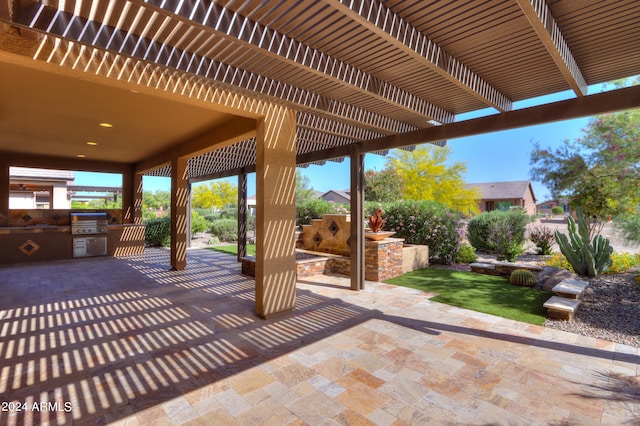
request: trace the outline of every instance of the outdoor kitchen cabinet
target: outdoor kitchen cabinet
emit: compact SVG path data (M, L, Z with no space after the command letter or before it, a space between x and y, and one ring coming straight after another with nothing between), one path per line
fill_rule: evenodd
M46 261L68 259L74 258L74 238L85 237L95 237L91 235L72 235L70 216L71 210L12 210L9 226L0 227L0 264ZM106 256L126 256L144 253L144 225L122 223L121 212L108 210L109 219L105 234L106 240Z

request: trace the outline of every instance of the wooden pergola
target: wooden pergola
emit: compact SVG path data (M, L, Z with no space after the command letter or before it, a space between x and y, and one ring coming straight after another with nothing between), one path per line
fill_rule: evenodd
M6 0L0 2L0 190L0 226L8 216L8 166L41 167L114 172L123 174L123 205L126 221L139 224L143 174L172 177L172 268L186 268L187 209L190 182L239 175L240 206L246 205L246 173L256 172L257 207L256 311L263 318L289 310L295 305L294 198L295 166L347 157L351 158L351 212L363 211L363 154L426 143L442 145L449 139L640 107L640 87L588 95L587 86L636 75L640 69L640 2L633 0L604 1L516 0L435 1L407 0L293 0L289 1L121 0ZM351 280L353 290L364 287L363 215L352 215ZM513 109L514 102L567 90L574 91L573 99L525 109ZM457 114L487 109L493 114L456 123ZM106 121L112 128L98 127Z

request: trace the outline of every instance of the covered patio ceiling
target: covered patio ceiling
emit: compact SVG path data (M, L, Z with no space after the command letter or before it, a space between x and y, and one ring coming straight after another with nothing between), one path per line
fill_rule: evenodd
M170 91L182 97L200 96L203 90L217 88L284 105L297 111L296 143L299 163L319 162L347 155L349 146L358 143L364 153L427 142L442 144L447 137L497 130L513 117L519 126L562 118L568 107L577 116L640 105L637 89L591 100L586 87L640 73L640 2L633 0L606 1L514 0L471 1L375 0L208 1L192 0L63 0L54 1L9 0L0 2L0 78L5 96L0 97L0 151L73 158L82 153L88 160L137 163L190 140L203 139L235 118L227 110L213 111L201 106L154 96L154 91ZM197 180L248 170L255 164L255 139L250 138L189 159L189 178ZM514 102L568 90L576 94L571 104L544 107L535 114L514 115ZM498 115L460 130L455 115L490 108ZM115 121L112 130L97 129L97 122ZM198 83L198 95L191 86L174 83L180 80ZM149 173L170 176L168 166ZM100 137L99 145L87 149L86 142ZM94 77L77 78L83 71Z

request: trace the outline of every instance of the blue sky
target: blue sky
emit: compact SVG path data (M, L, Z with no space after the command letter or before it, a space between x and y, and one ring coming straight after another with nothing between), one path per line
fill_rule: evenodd
M582 130L589 122L589 118L583 118L470 137L449 140L448 145L451 149L450 162L463 162L468 170L464 177L467 183L524 180L529 180L529 156L535 142L539 142L543 147L558 147L565 139L574 140L581 136ZM349 188L349 158L341 162L328 162L322 166L312 165L306 168L300 168L301 173L308 177L314 190L324 192L333 189L343 190ZM95 174L76 172L75 185L120 186L120 175ZM535 99L516 103L513 109L517 109L574 97L573 92L564 92ZM145 177L143 183L145 191L170 190L170 182L169 178ZM388 158L368 153L365 158L365 169L380 170L384 168ZM548 190L538 182L532 182L538 203L549 199ZM494 113L492 109L457 116L458 121ZM255 194L255 176L250 175L248 181L249 196ZM603 85L589 87L589 94L603 90ZM237 178L230 178L231 182L237 184Z

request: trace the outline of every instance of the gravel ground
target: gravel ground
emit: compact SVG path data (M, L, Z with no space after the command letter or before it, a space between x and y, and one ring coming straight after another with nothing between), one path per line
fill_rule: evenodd
M589 279L590 285L586 290L582 302L578 308L573 322L552 320L546 319L544 326L596 338L624 344L640 348L640 284L635 282L636 275L631 273L612 275L603 275L593 279Z

